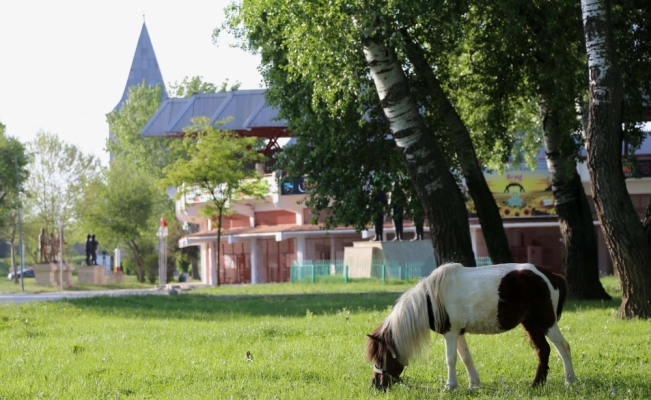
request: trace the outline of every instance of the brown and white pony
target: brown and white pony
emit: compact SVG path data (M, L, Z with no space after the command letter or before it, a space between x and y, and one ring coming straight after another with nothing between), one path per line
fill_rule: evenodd
M455 370L457 351L469 374L470 388L478 387L480 383L479 375L473 363L465 337L465 333L488 334L498 334L509 330L521 323L538 353L539 363L532 387L544 383L547 377L550 347L546 340L545 335L550 339L562 359L566 384L576 382L571 360L570 347L560 331L557 322L561 315L567 291L566 281L563 277L531 264L503 264L469 269L460 264L447 264L441 266L398 299L390 315L367 338L367 358L375 364L372 382L377 388L385 388L400 380L399 376L412 358L429 344L430 338L429 329L444 335L448 373L447 385L451 389L459 387Z

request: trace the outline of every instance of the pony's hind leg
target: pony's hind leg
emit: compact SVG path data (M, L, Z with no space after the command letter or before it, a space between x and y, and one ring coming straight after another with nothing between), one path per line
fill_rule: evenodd
M546 340L544 332L530 319L526 318L522 323L522 324L535 348L539 359L539 362L535 378L531 385L535 387L539 385L545 383L549 369L548 364L550 352L550 347Z
M462 334L458 336L457 343L457 350L460 357L465 366L470 381L469 386L470 389L476 388L480 386L480 380L478 372L473 362L466 339L465 340L465 335Z
M458 386L456 371L457 343L457 339L459 335L459 332L451 331L444 334L445 345L446 349L446 360L448 371L448 376L447 385L449 389L456 389Z
M573 369L571 357L570 346L562 334L557 324L556 323L548 330L547 335L556 349L562 360L564 369L565 382L568 384L576 382L577 379Z

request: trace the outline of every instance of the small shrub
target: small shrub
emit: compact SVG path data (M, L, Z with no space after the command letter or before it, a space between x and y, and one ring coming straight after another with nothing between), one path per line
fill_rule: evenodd
M146 278L151 284L155 283L158 277L158 254L149 254L143 257L143 266L145 273Z

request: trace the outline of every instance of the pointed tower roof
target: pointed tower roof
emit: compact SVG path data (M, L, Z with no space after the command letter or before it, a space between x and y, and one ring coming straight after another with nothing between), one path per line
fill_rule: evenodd
M125 88L121 99L115 108L119 110L126 99L127 99L129 88L141 84L144 79L148 85L153 86L161 84L165 99L165 86L145 22L143 22L141 31Z

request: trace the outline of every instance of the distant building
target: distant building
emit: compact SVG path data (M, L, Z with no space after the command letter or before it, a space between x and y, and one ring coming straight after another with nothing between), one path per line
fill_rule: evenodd
M147 28L146 23L143 22L140 34L123 93L121 98L113 110L120 110L127 99L129 90L132 87L137 86L145 82L150 86L155 86L160 84L163 90L163 99L167 99L166 89L161 72ZM109 126L109 135L110 141L114 139ZM110 161L114 160L112 152L110 155Z

